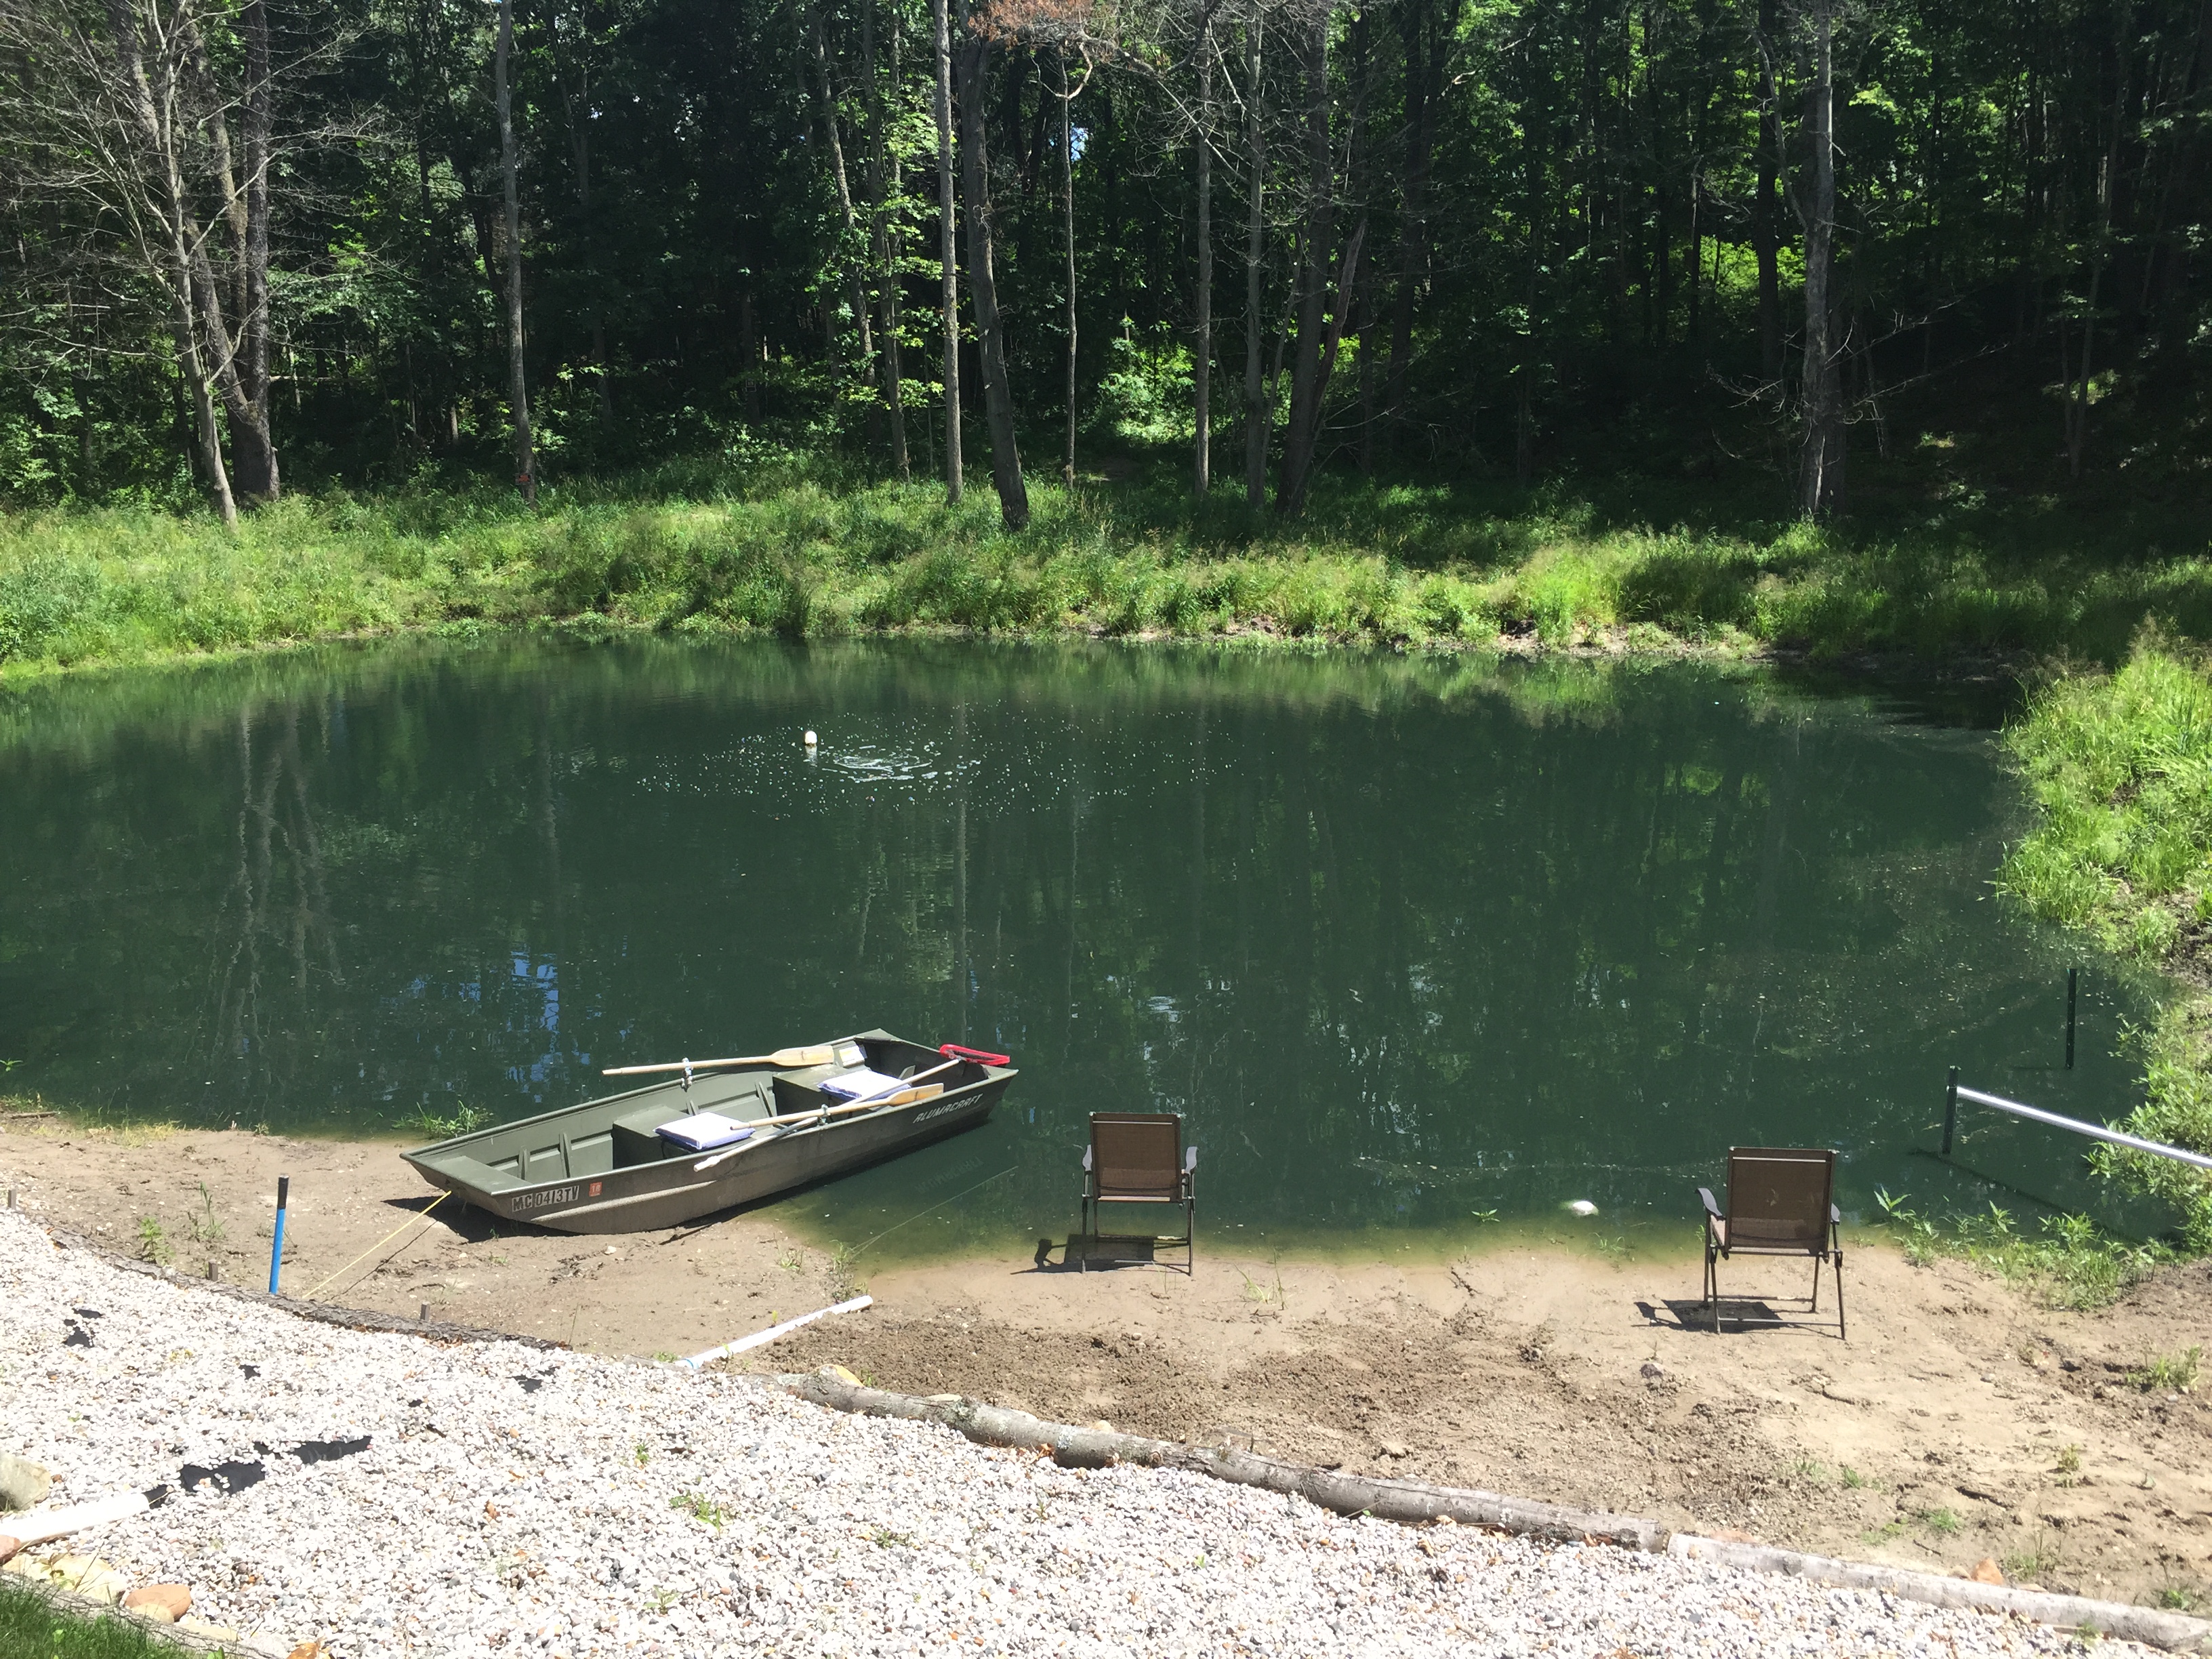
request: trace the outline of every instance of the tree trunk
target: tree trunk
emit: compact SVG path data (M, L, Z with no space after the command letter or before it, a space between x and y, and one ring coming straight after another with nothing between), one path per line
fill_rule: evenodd
M568 131L579 217L586 254L585 268L594 280L590 309L591 359L595 373L595 396L603 418L612 416L611 372L605 343L605 310L598 295L598 240L593 222L591 187L591 135L592 124L589 54L589 0L584 0L582 27L586 47L577 64L578 92L570 94L568 75L560 64L557 7L549 22L548 33L554 56L555 77Z
M1759 0L1756 46L1759 55L1760 100L1757 174L1751 229L1758 270L1758 324L1763 374L1770 397L1781 403L1784 368L1778 281L1779 206L1778 191L1782 145L1777 73L1776 0Z
M513 127L509 70L513 0L500 0L495 61L495 101L501 147L507 249L508 360L517 483L526 503L534 507L536 490L533 445L524 357L524 329L516 151Z
M173 39L173 53L164 59L165 94L179 92L184 81L196 80L195 91L218 105L204 124L225 224L231 233L231 266L227 284L217 276L207 238L200 234L189 205L185 211L192 299L200 318L204 363L229 416L234 456L230 477L238 497L249 501L269 498L275 485L275 457L268 441L267 411L250 397L240 357L253 331L249 321L249 278L255 229L248 205L248 186L238 179L216 73L194 18L185 13ZM250 6L240 18L248 48L248 128L255 119L252 108L258 93L260 150L264 157L261 287L265 305L266 264L266 15ZM183 109L164 95L162 125L173 143L183 139L184 129L175 124ZM235 334L225 312L227 296L229 317L238 319Z
M2077 370L2069 376L2064 330L2061 325L2062 378L2068 380L2063 409L2063 430L2070 476L2080 476L2086 447L2098 311L2105 272L2111 250L2114 193L2117 190L2121 137L2125 122L2130 86L2129 39L2131 30L2131 5L2122 0L2116 11L2115 45L2115 93L2099 189L2100 218L2093 244L2090 282L2082 325Z
M1195 426L1193 485L1194 495L1202 498L1210 491L1210 404L1212 343L1212 298L1213 275L1211 204L1212 173L1212 118L1213 89L1212 18L1210 8L1204 15L1198 43L1198 97L1196 115L1197 285L1194 335L1194 408Z
M1456 1523L1581 1544L1595 1540L1625 1548L1656 1553L1669 1535L1656 1522L1638 1517L1573 1510L1483 1492L1346 1474L1283 1462L1235 1449L1203 1449L1101 1429L1050 1423L1024 1412L941 1395L931 1398L894 1394L817 1374L777 1374L773 1385L817 1404L854 1413L940 1423L980 1444L1038 1449L1067 1468L1109 1468L1119 1465L1180 1468L1228 1482L1295 1496L1342 1515L1375 1517L1426 1527L1446 1516ZM1711 1544L1713 1553L1735 1547Z
M270 393L269 181L272 98L266 0L246 0L240 16L246 52L245 116L245 243L238 372L246 420L233 420L237 486L247 498L274 501L280 495L278 465L271 435Z
M1840 505L1844 483L1844 434L1837 351L1832 337L1835 320L1832 299L1835 198L1832 56L1832 0L1814 0L1814 60L1808 117L1814 174L1805 225L1806 338L1802 371L1803 443L1800 482L1800 509L1807 518L1823 515Z
M200 466L216 510L227 527L236 527L239 513L224 461L211 392L211 375L198 339L194 256L201 248L199 228L192 218L183 174L178 131L164 116L174 113L173 76L163 68L163 96L157 101L148 76L136 21L125 0L109 0L109 25L118 58L118 80L144 146L161 168L161 189L151 203L159 211L162 237L157 258L171 304L170 325L180 375L191 404L193 434Z
M1374 466L1374 439L1377 414L1374 405L1376 323L1372 263L1361 273L1356 309L1358 320L1358 390L1359 417L1358 468L1363 477L1371 478Z
M1329 121L1328 55L1328 8L1318 6L1306 49L1307 219L1305 256L1298 270L1297 339L1292 373L1290 410L1276 496L1277 511L1291 517L1303 511L1317 447L1322 410L1323 335L1327 328L1330 252L1334 240L1334 160Z
M1075 482L1076 447L1078 421L1078 364L1077 252L1072 170L1072 103L1064 48L1059 54L1060 141L1066 262L1066 441L1062 482L1072 489Z
M1246 27L1246 148L1249 173L1247 241L1245 258L1247 315L1244 387L1247 502L1256 509L1264 502L1267 457L1272 422L1263 375L1264 328L1262 316L1265 237L1266 141L1261 94L1263 21L1256 15Z
M192 279L189 257L181 228L173 224L174 316L171 325L181 373L189 388L194 431L202 468L220 517L227 527L236 527L239 514L222 453L208 373L194 327L189 295Z
M1404 215L1386 384L1384 418L1394 435L1405 417L1405 385L1410 362L1412 333L1420 282L1426 266L1427 196L1431 148L1428 100L1431 76L1424 45L1428 34L1429 0L1415 0L1400 9L1406 67L1407 140L1402 197Z
M855 250L858 222L850 191L836 111L826 30L819 4L811 7L811 57L815 70L815 95L843 228L842 251L847 278L847 299L860 339L860 374L871 383L877 382L878 371L860 260ZM834 341L834 320L825 325L825 337Z
M889 413L893 464L902 481L910 477L910 467L903 414L902 368L900 354L900 297L898 276L893 254L894 239L887 221L885 149L885 117L878 73L875 45L875 0L861 0L862 51L868 91L871 130L868 168L874 259L884 322L882 362L884 396ZM897 13L893 11L892 56L894 85L898 73Z
M945 409L945 460L948 503L959 502L963 484L959 366L958 297L956 238L957 203L954 181L951 112L952 70L947 0L931 0L935 60L934 110L938 137L943 349L942 381Z
M747 286L739 295L740 353L744 367L740 377L745 420L749 425L757 425L761 418L760 388L761 346L757 336L752 289Z
M991 434L993 477L1006 528L1017 532L1027 526L1030 512L1016 441L1014 414L1008 380L1002 322L995 289L988 187L989 170L985 131L989 42L966 28L966 7L960 8L963 27L958 94L969 282L975 313L983 375L987 418Z
M1686 268L1689 285L1686 331L1686 342L1694 348L1700 338L1701 321L1703 223L1700 216L1705 195L1699 166L1693 162L1689 179L1688 257Z

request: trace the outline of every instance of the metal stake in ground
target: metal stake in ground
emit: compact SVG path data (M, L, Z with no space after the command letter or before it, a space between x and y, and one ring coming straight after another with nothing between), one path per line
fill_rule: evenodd
M289 1176L280 1176L277 1192L269 1281L269 1293L273 1296L278 1294L283 1242L289 1198Z

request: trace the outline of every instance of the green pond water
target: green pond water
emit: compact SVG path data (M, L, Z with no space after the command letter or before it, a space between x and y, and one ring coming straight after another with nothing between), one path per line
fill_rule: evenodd
M1845 1210L1870 1217L1881 1187L1922 1207L2108 1208L2070 1136L1981 1113L1954 1163L1933 1158L1944 1075L2094 1119L2131 1107L2137 1069L2115 1049L2160 993L1995 896L1989 882L2025 811L1993 739L2001 692L1949 700L1820 688L1746 670L1111 647L513 641L331 649L211 667L52 682L0 696L0 1060L17 1061L0 1089L110 1118L394 1137L421 1115L515 1116L602 1092L601 1066L765 1049L870 1027L1010 1051L1024 1073L990 1127L779 1203L782 1218L884 1259L1064 1237L1073 1223L1086 1113L1108 1109L1182 1111L1200 1149L1201 1231L1249 1248L1453 1248L1519 1226L1571 1237L1684 1237L1731 1143L1837 1146ZM2063 1070L2064 971L2084 962L2076 1066Z

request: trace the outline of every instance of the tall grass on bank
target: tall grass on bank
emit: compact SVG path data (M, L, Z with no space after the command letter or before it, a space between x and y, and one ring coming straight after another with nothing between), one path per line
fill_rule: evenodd
M0 1659L183 1659L188 1650L155 1637L136 1623L111 1617L60 1611L21 1581L0 1577Z
M550 489L535 514L494 489L295 498L249 516L234 536L209 518L136 508L76 508L0 516L0 671L139 660L342 634L475 623L830 636L908 631L1189 636L1251 634L1365 644L1493 643L1508 635L1559 647L1598 638L1632 647L1786 646L1815 652L2066 651L2112 660L2148 613L2212 636L2212 558L2160 552L2145 526L2086 513L2069 524L1960 511L1871 528L1808 526L1678 491L1323 481L1305 519L1289 523L1222 496L1195 503L1166 469L1036 493L1032 526L1006 533L985 489L950 507L936 484L876 483L783 451L668 466L638 478Z
M2040 811L2037 829L2006 860L1999 886L2041 916L2090 931L2108 946L2175 972L2190 989L2168 1005L2152 1030L2141 1035L2146 1061L2146 1102L2125 1122L2130 1133L2202 1152L2212 1152L2212 674L2203 659L2148 626L2117 672L2060 678L2039 691L2007 737ZM2182 1218L2184 1240L2193 1254L2212 1252L2212 1176L2172 1161L2106 1146L2093 1156L2104 1174L2171 1203Z

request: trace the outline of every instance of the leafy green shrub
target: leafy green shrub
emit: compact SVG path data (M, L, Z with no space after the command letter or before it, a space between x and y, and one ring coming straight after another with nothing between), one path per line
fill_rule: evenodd
M100 566L88 559L59 554L33 556L11 568L0 567L0 659L42 654L76 626L90 619L99 605L104 586Z
M2212 901L2212 672L2146 627L2116 674L2063 678L2042 690L2006 737L2042 810L2038 825L2001 870L2000 887L2038 915L2092 932L2110 947L2151 962L2166 963L2186 940L2197 940ZM2124 1122L2135 1135L2202 1152L2212 1152L2212 1000L2197 992L2175 999L2142 1038L2147 1100ZM2104 1176L2168 1203L2179 1216L2182 1245L2192 1254L2212 1253L2212 1177L2179 1162L2105 1145L2092 1152L2092 1164Z

